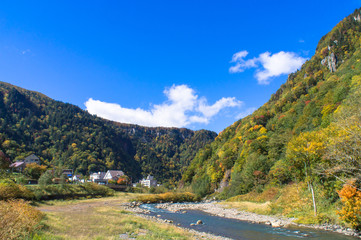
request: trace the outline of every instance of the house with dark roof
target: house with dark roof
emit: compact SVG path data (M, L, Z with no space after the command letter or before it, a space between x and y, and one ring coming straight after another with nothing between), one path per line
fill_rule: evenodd
M25 169L26 165L31 163L35 163L40 165L40 159L34 154L32 154L21 160L18 160L10 165L10 169L11 167L14 172L14 170L20 172L21 172Z
M40 165L40 159L34 154L32 154L30 155L25 158L24 158L23 162L24 161L26 165L30 163L36 163Z
M117 181L119 178L120 177L125 175L123 171L119 170L108 170L105 175L103 179L108 181L111 180Z

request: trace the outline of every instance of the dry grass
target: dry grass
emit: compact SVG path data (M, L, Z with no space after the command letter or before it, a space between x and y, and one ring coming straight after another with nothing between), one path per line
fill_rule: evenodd
M226 201L228 202L223 202L219 203L221 204L228 208L232 208L243 211L254 212L254 213L266 215L271 213L271 204L269 201L264 203L258 203L246 201L238 202L230 202Z
M39 224L41 219L42 219L43 215L40 211L31 206L26 202L22 200L11 200L7 201L0 201L0 239L19 239L28 236L39 228Z
M39 206L39 209L46 213L46 217L44 223L48 226L47 230L41 233L38 239L119 239L119 234L126 234L137 239L194 239L194 236L188 232L174 226L158 223L136 216L133 213L125 211L120 204L134 198L138 195L135 194L121 193L113 197L107 198L83 200L61 201L54 201L49 204Z
M263 203L275 200L280 194L280 189L275 187L271 187L267 189L265 189L262 193L258 193L255 191L253 191L243 195L239 195L231 198L226 201L229 202L248 201L252 202Z
M314 217L311 195L307 188L307 184L303 183L294 183L280 188L270 187L261 193L253 192L243 195L233 197L221 203L227 207L250 212L267 215L280 215L288 217L296 218L295 222L307 224L330 223L337 223L337 217L332 207L324 208L320 208L317 217ZM321 206L322 199L318 198L319 204Z

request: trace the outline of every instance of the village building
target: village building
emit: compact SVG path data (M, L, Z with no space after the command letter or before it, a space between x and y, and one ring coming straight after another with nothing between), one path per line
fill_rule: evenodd
M117 181L119 178L120 177L125 175L123 171L117 170L108 170L105 175L103 179L108 180L112 180Z
M30 155L23 160L24 161L26 165L31 163L35 163L40 165L40 159L34 154L32 154Z
M148 175L146 179L143 178L140 182L141 185L149 188L152 187L153 187L157 186L157 182L154 178L153 176L149 175Z
M23 172L23 170L24 170L26 166L25 162L21 161L17 161L13 163L9 166L12 170L13 171L19 172Z
M35 163L40 165L40 159L34 154L32 154L21 160L18 160L10 165L9 167L14 171L21 172L25 169L26 165L31 163Z
M125 175L123 171L119 170L109 170L106 172L100 172L92 173L90 176L90 181L100 184L108 184L108 181L111 180L117 181L119 178L120 177Z
M90 181L92 182L96 182L103 181L103 179L106 173L104 172L96 172L91 174L90 175Z
M71 177L73 176L73 169L63 169L62 172L63 175L65 175L70 178Z
M79 182L83 183L86 181L80 176L82 175L74 175L69 179L73 182Z

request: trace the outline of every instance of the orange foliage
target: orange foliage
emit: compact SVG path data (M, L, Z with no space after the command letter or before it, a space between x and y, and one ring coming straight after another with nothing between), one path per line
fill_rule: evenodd
M343 188L339 191L338 192L339 195L343 204L343 206L341 210L337 212L341 219L348 223L354 228L360 230L361 228L361 191L359 191L355 186L354 188L354 183L350 182L352 183L346 184L345 184Z
M118 178L117 183L118 184L123 185L127 185L129 178L126 176L122 176Z

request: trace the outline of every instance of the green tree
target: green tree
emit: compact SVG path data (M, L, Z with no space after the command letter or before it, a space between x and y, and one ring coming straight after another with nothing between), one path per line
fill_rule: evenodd
M41 175L38 181L39 185L44 186L51 184L52 184L53 174L52 175L51 171L47 171Z
M29 163L31 164L27 164L24 170L24 174L32 179L38 180L42 174L46 171L47 167L43 165L39 165L36 163Z

